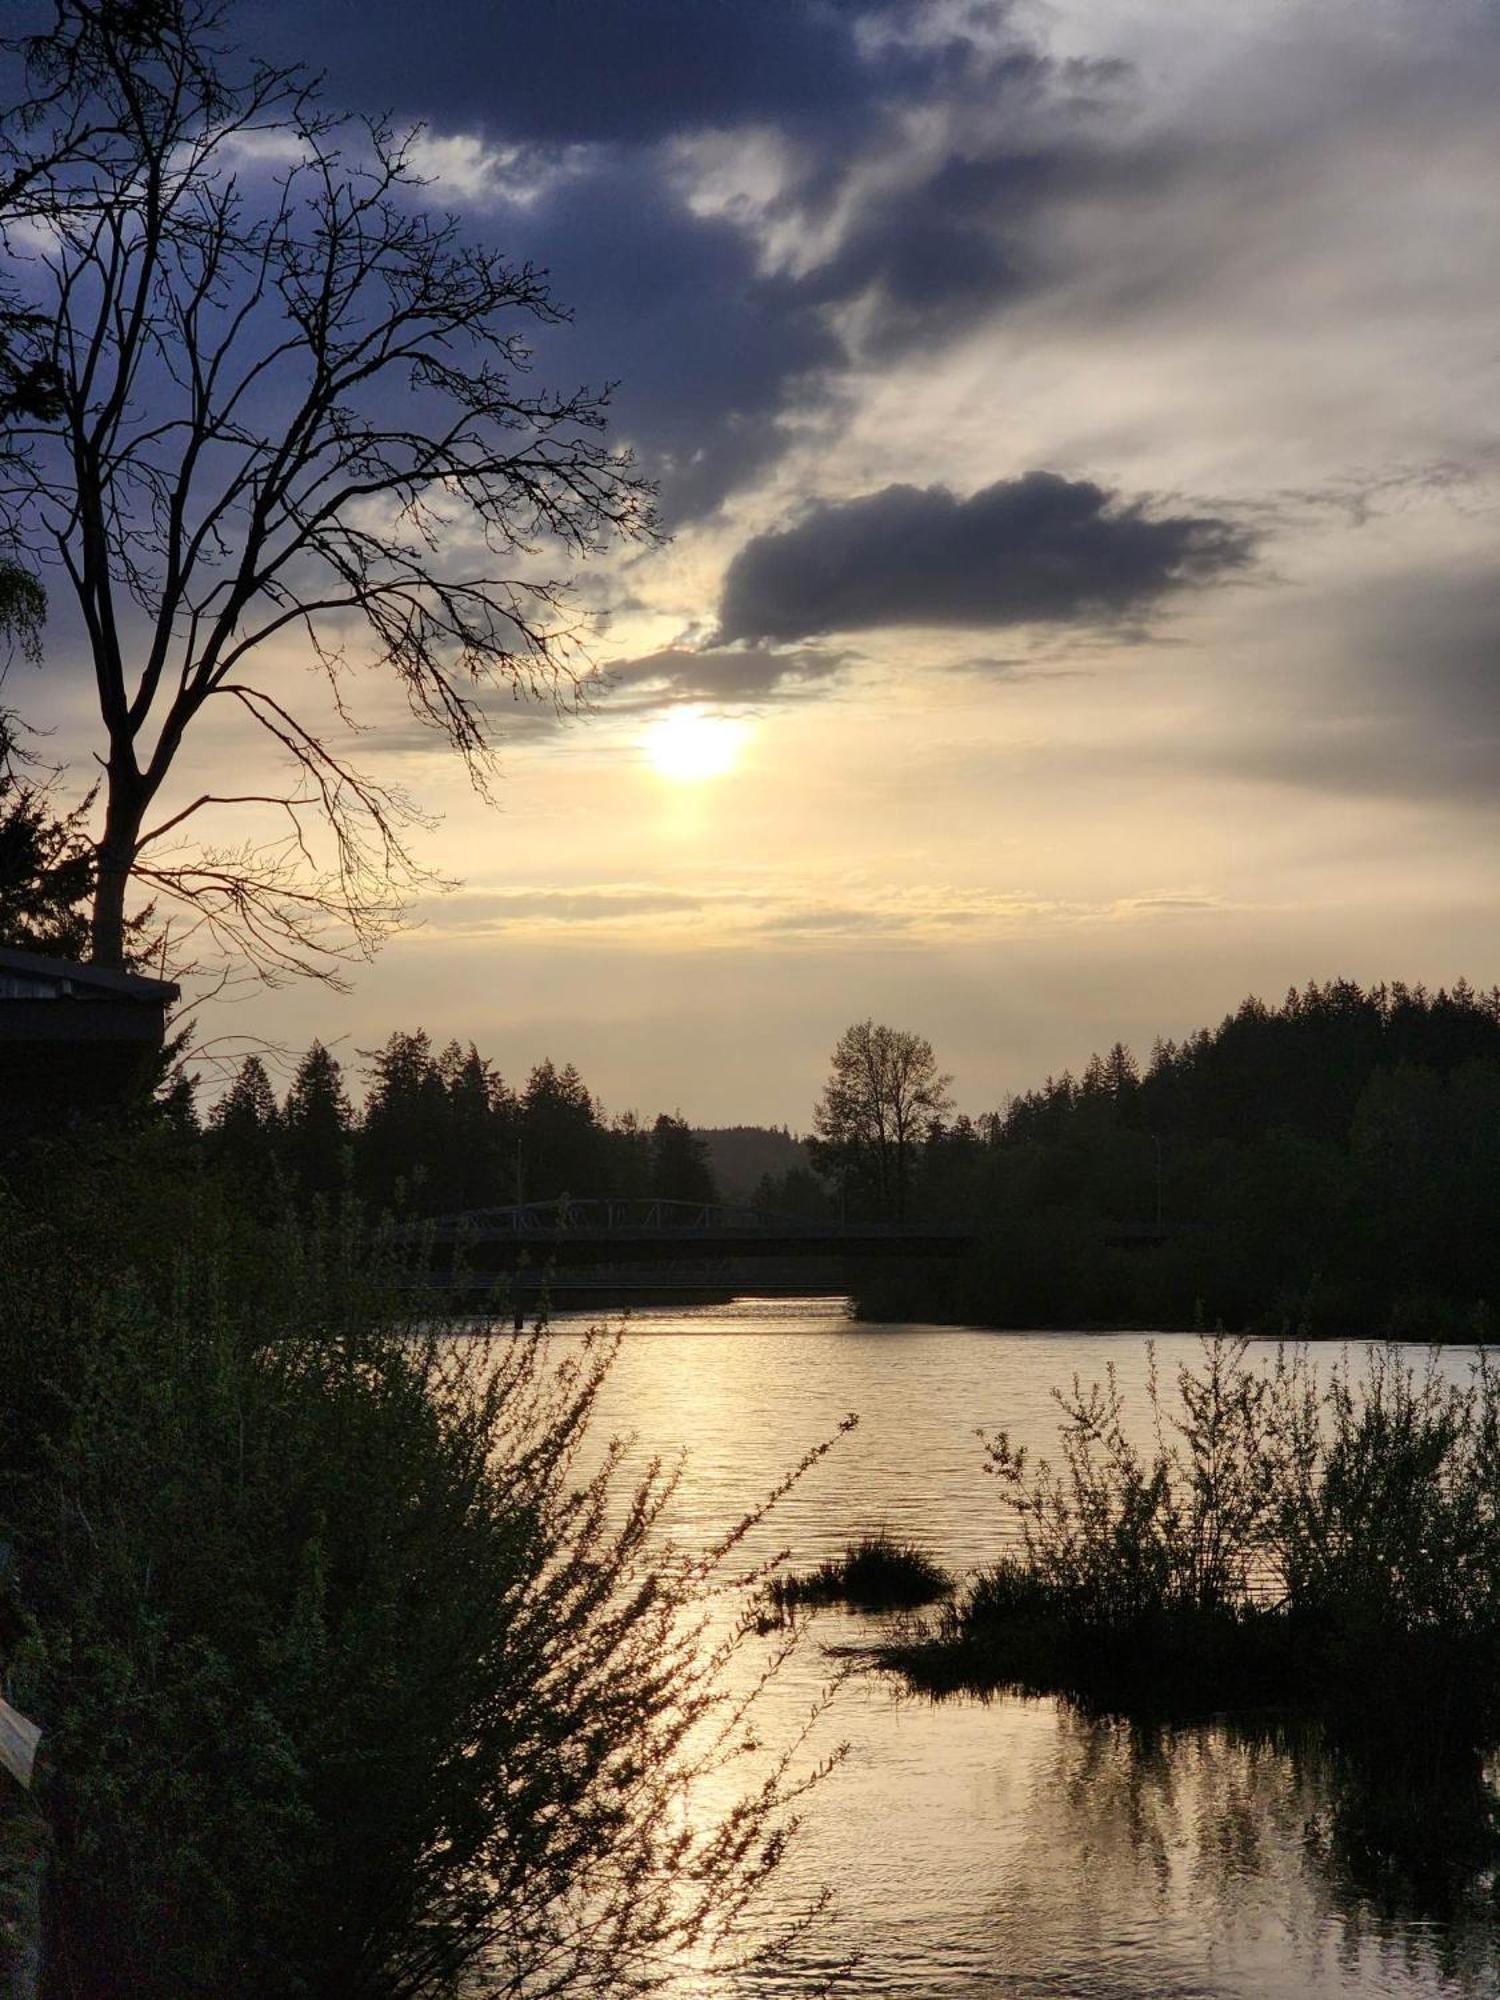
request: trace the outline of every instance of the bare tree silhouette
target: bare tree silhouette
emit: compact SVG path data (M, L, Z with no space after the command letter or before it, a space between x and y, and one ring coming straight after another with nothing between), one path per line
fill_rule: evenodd
M32 95L0 137L0 227L26 307L10 330L14 363L55 384L56 406L18 416L0 476L4 524L16 541L62 567L83 616L103 733L104 805L91 942L99 963L119 964L133 887L185 912L192 948L245 953L263 976L336 976L340 956L372 947L421 873L407 843L421 817L409 797L350 760L354 672L386 669L417 719L452 745L482 789L494 743L490 690L568 701L583 659L566 571L614 538L655 532L650 491L603 436L608 389L553 392L530 385L527 334L567 319L540 272L475 244L423 201L409 134L329 113L300 72L243 61L227 42L216 0L153 0L132 34L96 7L60 0L68 32L26 49ZM231 704L269 741L281 779L231 792L180 786L206 716ZM212 814L223 808L279 816L281 832L249 843L214 838ZM310 703L293 676L308 661L321 671L326 699Z

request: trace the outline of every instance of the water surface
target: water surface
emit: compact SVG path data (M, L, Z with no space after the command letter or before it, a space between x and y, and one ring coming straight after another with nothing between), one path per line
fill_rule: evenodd
M1321 2000L1321 1996L1432 1996L1500 1993L1500 1956L1487 1884L1446 1867L1412 1884L1368 1830L1390 1803L1365 1797L1363 1775L1274 1719L1206 1717L1167 1731L1085 1719L1051 1699L919 1700L865 1674L838 1686L812 1748L848 1743L847 1759L815 1796L778 1892L788 1910L818 1881L833 1885L838 1910L832 1948L858 1956L843 1992L943 2000ZM702 1544L754 1506L791 1465L852 1411L861 1420L750 1539L747 1561L783 1546L797 1568L837 1553L853 1535L888 1528L960 1571L996 1558L1009 1528L976 1432L1001 1427L1041 1450L1056 1438L1052 1385L1100 1376L1111 1361L1145 1437L1147 1344L1141 1336L857 1324L836 1300L776 1301L635 1313L600 1408L600 1431L631 1435L635 1460L686 1453L671 1524L687 1543ZM823 1647L871 1638L880 1622L844 1612L821 1616L768 1695L762 1731L791 1735L836 1671ZM805 1983L745 1979L715 1990L714 2000L808 1991ZM1162 1375L1200 1351L1190 1335L1157 1338ZM1450 1349L1442 1365L1462 1371L1469 1357Z

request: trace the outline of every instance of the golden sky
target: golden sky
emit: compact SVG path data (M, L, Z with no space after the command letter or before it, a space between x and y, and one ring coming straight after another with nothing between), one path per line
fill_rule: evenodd
M215 1005L208 1027L301 1045L316 1032L350 1061L398 1024L474 1040L511 1076L547 1055L575 1061L610 1109L676 1107L697 1123L807 1121L840 1029L867 1014L928 1034L972 1112L1121 1038L1142 1049L1307 978L1500 979L1496 869L1500 598L1495 512L1500 314L1500 15L1475 0L1253 0L1241 8L1147 0L688 7L683 0L549 8L438 0L415 39L408 8L378 0L354 18L340 0L247 0L242 14L268 53L326 64L333 97L426 120L431 193L483 238L544 262L578 319L537 357L555 378L620 377L615 432L660 483L669 541L613 553L583 579L599 673L584 716L501 709L501 777L490 807L378 686L363 690L362 760L437 817L419 852L457 886L421 897L412 925L341 996L307 986ZM10 685L76 758L89 748L89 698L61 615L42 680ZM249 753L231 729L201 741L200 767L224 770ZM299 688L307 665L290 648L274 672Z

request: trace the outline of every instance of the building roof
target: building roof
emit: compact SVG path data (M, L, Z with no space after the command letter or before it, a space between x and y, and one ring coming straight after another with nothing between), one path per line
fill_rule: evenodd
M181 990L176 983L9 947L0 947L0 1003L7 999L72 998L84 1000L112 1000L162 1006L178 999Z

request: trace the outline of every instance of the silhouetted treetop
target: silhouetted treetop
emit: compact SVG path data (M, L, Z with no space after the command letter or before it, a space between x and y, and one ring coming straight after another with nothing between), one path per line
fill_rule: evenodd
M947 1313L1008 1324L1224 1325L1350 1337L1491 1338L1500 1290L1500 991L1333 981L1291 990L1279 1004L1250 997L1215 1028L1155 1043L1143 1074L1122 1044L1018 1097L979 1126L935 1125L914 1164L912 1207L929 1219L972 1224L983 1246L948 1278ZM861 1298L884 1311L933 1315L931 1296L908 1294L891 1271Z
M1291 990L1278 1007L1250 997L1214 1030L1201 1030L1179 1043L1158 1039L1143 1077L1123 1045L1091 1060L1080 1084L1066 1074L1014 1099L1001 1115L998 1135L1008 1141L1060 1135L1083 1104L1108 1105L1111 1121L1160 1132L1231 1138L1278 1125L1327 1139L1346 1138L1362 1093L1373 1071L1411 1063L1446 1073L1468 1061L1500 1059L1500 991L1478 993L1463 981L1439 991L1396 983L1364 989L1353 982L1338 980Z

